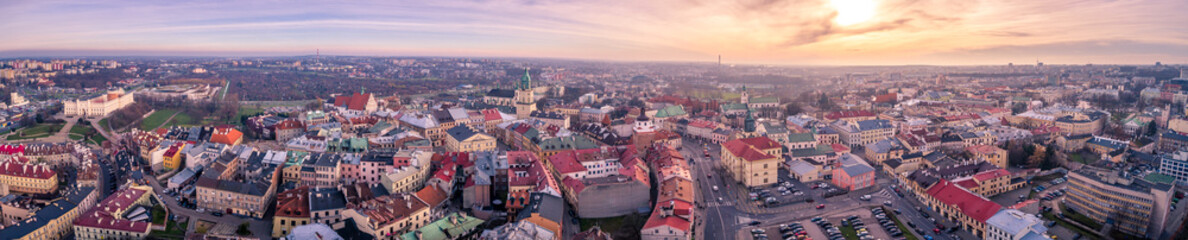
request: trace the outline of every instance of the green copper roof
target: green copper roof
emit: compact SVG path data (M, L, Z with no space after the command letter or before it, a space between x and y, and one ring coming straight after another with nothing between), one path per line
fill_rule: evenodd
M419 229L404 234L400 237L405 240L435 240L458 239L477 229L479 225L483 225L484 221L480 219L456 213L452 213ZM420 232L420 237L419 239L416 232Z
M665 118L670 117L687 115L682 106L676 105L671 105L661 109L659 109L655 115L655 117L660 118Z
M814 141L816 140L814 134L810 132L807 132L803 133L797 133L789 134L788 138L788 142L805 142Z
M522 75L521 80L519 85L520 89L527 89L531 88L531 79L529 71L529 68L525 68L525 72L523 76Z
M778 98L774 97L759 97L757 98L752 98L748 101L751 103L778 103Z
M725 104L721 104L721 107L723 111L730 110L742 110L747 109L747 105L746 104L736 103L729 103Z

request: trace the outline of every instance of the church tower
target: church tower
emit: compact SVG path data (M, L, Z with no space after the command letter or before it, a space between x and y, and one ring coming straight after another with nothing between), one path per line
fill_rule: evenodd
M529 69L525 68L525 72L516 88L514 97L516 109L516 115L518 119L525 119L529 118L531 113L536 110L536 100L534 96L534 91L531 85L531 78L529 73Z
M743 85L741 89L741 91L740 102L743 104L748 104L749 102L749 95L748 93L745 85Z
M650 118L646 116L647 108L641 108L639 117L636 120L633 129L632 141L638 151L643 151L655 141L656 130Z

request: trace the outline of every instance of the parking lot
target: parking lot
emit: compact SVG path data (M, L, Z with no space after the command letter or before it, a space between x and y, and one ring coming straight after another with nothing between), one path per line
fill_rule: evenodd
M800 182L793 178L789 177L787 170L782 168L778 170L779 178L778 176L779 184L763 187L756 187L750 188L746 200L753 202L764 208L776 208L803 203L807 203L814 207L819 206L824 199L825 194L843 191L825 181L817 181L806 183Z

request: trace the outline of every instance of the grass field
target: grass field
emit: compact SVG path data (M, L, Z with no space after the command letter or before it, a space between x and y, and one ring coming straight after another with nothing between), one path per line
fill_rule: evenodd
M854 228L850 226L840 226L842 227L838 227L843 236L848 240L854 240L859 239L856 232Z
M910 229L897 218L894 212L887 208L883 207L884 212L886 213L888 218L895 222L900 231L904 234L903 237L907 240L918 240L914 232Z
M140 125L140 129L146 131L155 129L160 126L174 114L178 111L169 109L161 109L154 112L147 117L142 120Z
M64 126L61 124L40 124L35 126L21 129L17 130L7 137L7 140L15 140L30 139L46 137L58 132ZM25 136L20 136L22 132Z
M98 125L102 128L110 128L110 126L108 124L108 119L106 118L99 120Z

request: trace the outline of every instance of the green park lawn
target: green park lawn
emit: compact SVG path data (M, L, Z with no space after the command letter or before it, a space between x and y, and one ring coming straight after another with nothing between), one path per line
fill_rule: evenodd
M147 117L142 120L140 125L140 129L146 131L155 129L161 126L167 120L173 115L178 112L176 110L166 109L162 109L154 112Z
M6 140L15 140L30 139L46 137L58 132L64 126L61 124L40 124L35 126L21 129L17 130L8 136ZM23 133L23 136L20 134Z

